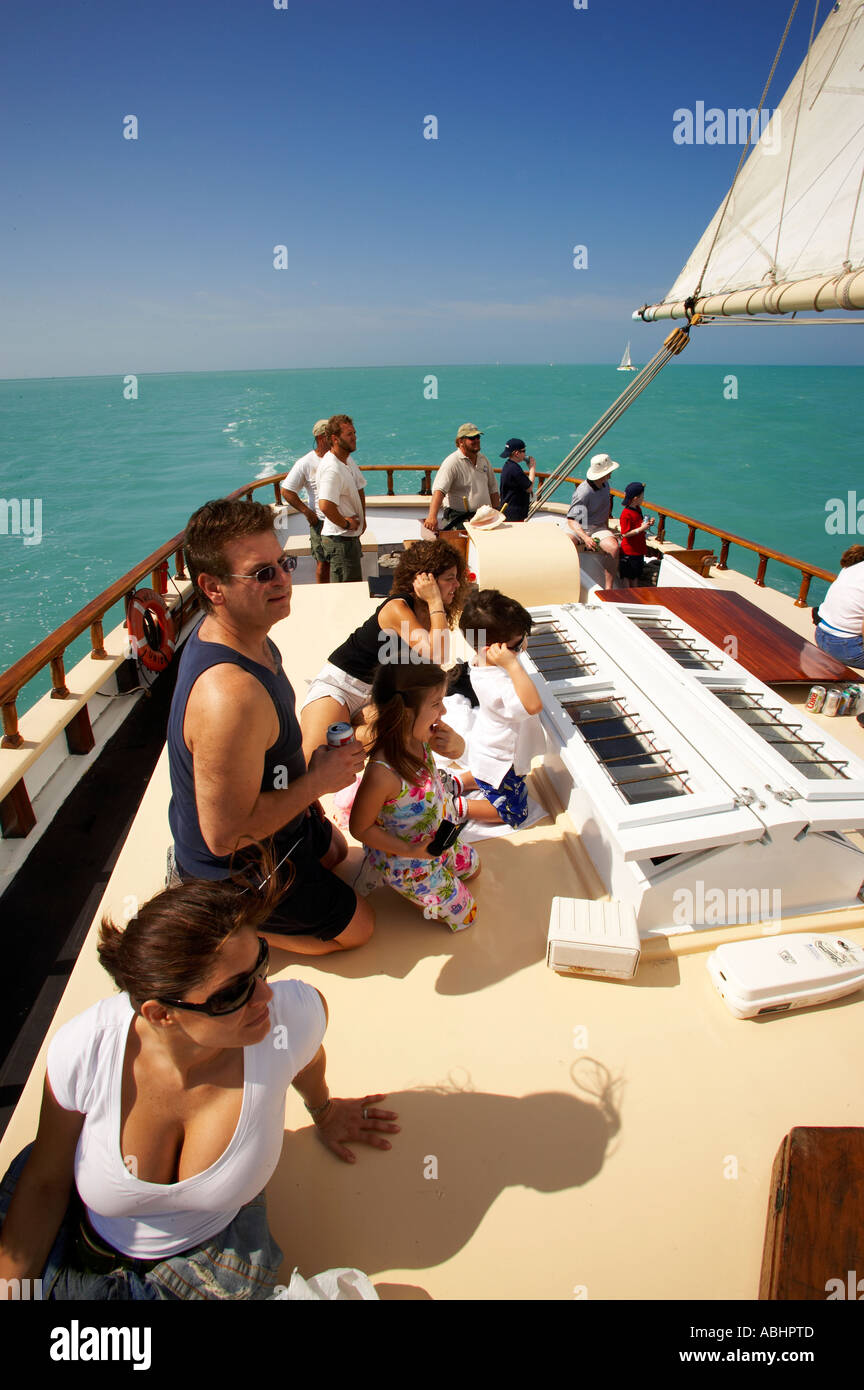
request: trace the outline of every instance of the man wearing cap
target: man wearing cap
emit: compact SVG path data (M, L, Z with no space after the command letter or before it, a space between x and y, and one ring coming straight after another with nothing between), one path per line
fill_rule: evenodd
M330 440L327 419L319 419L313 428L314 448L297 460L281 485L281 493L284 501L303 514L309 523L311 552L316 562L316 582L320 584L330 582L330 566L325 553L322 538L322 529L325 518L318 508L315 481L320 461L329 450ZM305 506L298 494L301 489L305 490L309 504Z
M526 475L521 465L525 462L526 450L525 441L514 437L508 440L500 457L506 460L501 472L501 494L505 516L507 522L522 522L526 519L531 499L531 492L535 480L536 468L534 456L528 458L529 471Z
M567 516L568 529L577 548L596 552L604 568L604 587L609 590L614 586L618 565L619 541L608 527L612 504L609 475L620 466L607 454L599 454L592 457L585 479L575 490Z
M449 530L471 519L479 507L489 505L497 509L500 502L494 471L488 459L480 451L481 431L473 424L467 423L460 426L455 440L456 450L445 458L435 475L428 515L423 523L427 530L437 534L439 530ZM439 509L446 500L441 526L438 521Z

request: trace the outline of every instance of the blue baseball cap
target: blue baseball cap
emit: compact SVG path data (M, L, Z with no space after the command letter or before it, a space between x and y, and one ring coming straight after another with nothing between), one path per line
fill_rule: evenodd
M526 448L525 441L517 438L510 438L507 442L504 450L501 452L500 457L506 459L510 457L513 453Z

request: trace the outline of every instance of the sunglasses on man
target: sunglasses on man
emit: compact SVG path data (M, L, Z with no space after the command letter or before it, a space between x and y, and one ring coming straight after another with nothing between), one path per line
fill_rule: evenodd
M265 938L259 938L259 955L255 966L249 974L243 976L235 983L214 993L201 1005L182 1000L158 998L157 1002L169 1007L206 1014L212 1017L220 1017L238 1011L246 1005L252 996L258 979L266 979L269 968L269 947Z
M296 570L297 562L296 557L281 555L275 566L271 564L263 566L250 574L231 574L226 577L238 579L256 580L260 584L265 585L271 583L277 576L277 566L285 573L292 573Z

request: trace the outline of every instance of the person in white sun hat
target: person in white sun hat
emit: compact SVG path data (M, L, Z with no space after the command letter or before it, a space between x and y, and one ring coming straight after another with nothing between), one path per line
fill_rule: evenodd
M593 456L584 481L576 487L567 516L567 525L576 548L596 552L604 568L604 586L607 590L614 586L618 567L619 539L608 527L612 504L609 475L620 466L604 453Z

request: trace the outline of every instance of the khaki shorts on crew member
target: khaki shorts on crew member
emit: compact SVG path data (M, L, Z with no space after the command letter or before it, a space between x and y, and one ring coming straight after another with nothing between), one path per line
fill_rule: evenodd
M321 533L323 522L319 519L316 525L310 524L310 543L311 553L314 559L318 563L328 563L328 558L324 547L323 538Z
M619 539L618 535L614 532L607 528L600 528L588 532L592 539L599 541L608 538ZM570 535L571 539L579 550L587 550L586 545L571 530Z
M362 577L362 549L359 537L331 536L322 536L325 557L330 563L330 583L361 581Z

